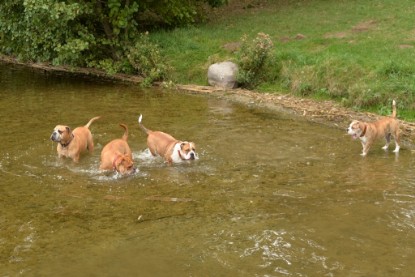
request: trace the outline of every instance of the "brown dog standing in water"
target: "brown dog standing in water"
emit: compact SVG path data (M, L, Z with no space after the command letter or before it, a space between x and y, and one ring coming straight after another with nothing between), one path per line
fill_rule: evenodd
M152 131L144 127L141 122L142 120L142 115L140 115L138 121L140 127L147 135L147 144L150 151L153 156L157 156L158 155L164 158L165 161L169 164L176 163L187 160L194 160L199 158L195 151L195 146L194 142L180 141L176 139L170 135L160 131Z
M385 117L377 121L370 123L362 122L355 120L351 123L347 130L348 134L352 136L353 140L359 138L362 144L363 150L361 155L366 156L371 146L376 139L384 137L386 140L386 145L382 149L386 150L389 146L392 135L395 141L395 150L392 152L398 153L400 148L399 143L400 143L399 134L399 122L396 117L396 103L394 99L392 104L393 110L391 117Z
M124 129L124 133L121 139L115 139L110 142L106 144L101 153L101 157L100 170L115 170L122 175L134 173L136 169L135 169L132 157L132 153L128 144L128 129L126 125L120 123L120 126Z
M75 128L72 132L70 127L63 125L57 125L54 130L51 136L51 140L58 143L57 150L59 158L66 157L70 158L75 162L79 162L80 154L88 150L90 154L93 152L94 146L92 135L88 127L96 120L100 118L99 116L93 118L84 126Z

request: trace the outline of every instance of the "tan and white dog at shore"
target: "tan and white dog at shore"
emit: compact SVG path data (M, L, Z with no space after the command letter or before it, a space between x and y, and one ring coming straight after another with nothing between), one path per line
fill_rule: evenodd
M122 175L134 173L136 169L133 162L132 153L128 144L128 128L124 123L119 125L125 130L122 138L113 140L104 146L101 153L100 170L114 170Z
M140 115L138 121L140 127L147 135L147 145L150 151L153 156L159 156L163 157L165 161L169 164L176 163L183 161L190 160L195 160L199 158L196 152L196 148L194 142L182 141L178 140L166 133L159 131L153 131L148 129L143 126L142 121L142 115Z
M385 150L388 149L391 140L391 136L393 136L395 141L395 148L393 152L398 153L400 149L399 126L399 122L396 116L396 103L393 99L392 108L393 108L392 115L388 117L385 117L377 121L369 123L356 120L352 121L347 129L347 133L352 136L353 140L359 138L363 147L362 156L368 155L367 154L374 141L379 138L386 138L386 144L381 148Z
M51 136L51 140L58 143L57 148L58 156L71 158L74 162L78 162L80 157L81 153L88 151L92 153L94 149L94 145L92 135L89 129L90 125L96 120L100 118L99 116L93 118L84 126L78 127L73 130L69 127L65 125L57 125L54 129Z

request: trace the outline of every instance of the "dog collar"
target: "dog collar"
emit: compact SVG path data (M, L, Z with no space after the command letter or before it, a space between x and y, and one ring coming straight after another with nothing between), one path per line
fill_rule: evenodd
M61 143L59 144L64 148L65 148L70 144L74 137L74 135L72 135L71 140L70 140L66 143L65 144Z
M180 152L180 150L176 150L178 151L178 156L179 154L180 159L185 160L182 156Z
M363 137L365 135L367 128L367 126L366 123L363 131L360 136L361 137Z

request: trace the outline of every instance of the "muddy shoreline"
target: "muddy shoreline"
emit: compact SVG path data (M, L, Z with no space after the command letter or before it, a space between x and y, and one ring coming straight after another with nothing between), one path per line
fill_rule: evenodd
M381 117L377 114L365 112L357 112L351 109L344 107L333 101L328 100L320 101L288 95L265 93L240 89L225 90L208 86L186 85L176 85L175 88L182 93L205 94L226 99L247 105L252 105L278 111L286 112L304 119L328 126L336 128L346 129L351 120L355 119L365 121L373 121ZM142 81L142 77L123 74L119 74L109 75L100 70L85 68L76 68L60 66L54 66L42 63L23 63L9 57L4 56L0 56L0 62L23 66L46 72L59 72L63 73L87 76L120 82L137 84ZM413 150L415 149L415 123L401 120L401 136L403 146Z

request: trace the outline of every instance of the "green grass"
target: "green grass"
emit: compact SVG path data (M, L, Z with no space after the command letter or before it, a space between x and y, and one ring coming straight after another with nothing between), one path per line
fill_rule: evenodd
M174 67L173 80L178 83L207 85L207 68L213 62L225 60L235 60L235 55L223 47L227 43L238 42L245 33L253 39L259 31L270 35L275 45L275 53L282 65L279 79L273 83L262 83L256 90L279 93L288 93L320 99L334 99L350 107L387 114L392 99L396 99L401 110L400 117L409 120L415 120L415 27L414 23L415 5L412 0L346 0L342 1L314 0L293 1L287 0L257 1L253 3L263 2L261 8L227 10L228 16L222 16L204 25L161 32L151 34L152 38L161 46L170 63ZM296 38L296 34L303 34L303 39ZM231 7L236 0L230 0Z

